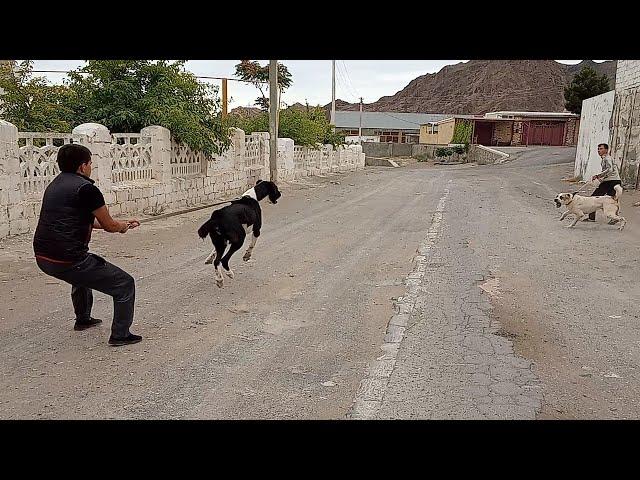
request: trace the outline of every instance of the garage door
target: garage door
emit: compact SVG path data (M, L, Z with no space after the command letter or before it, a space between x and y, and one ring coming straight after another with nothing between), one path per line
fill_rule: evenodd
M527 145L538 145L561 146L563 145L565 124L564 122L528 122L524 124L524 136Z

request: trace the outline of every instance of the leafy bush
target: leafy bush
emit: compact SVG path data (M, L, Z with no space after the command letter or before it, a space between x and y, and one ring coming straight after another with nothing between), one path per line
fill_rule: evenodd
M448 157L452 155L453 153L453 149L448 147L440 147L436 149L435 153L436 157Z
M217 88L198 81L196 77L184 69L184 61L116 60L89 60L84 66L69 74L69 80L63 85L50 86L44 77L32 77L32 61L26 61L19 64L14 61L0 61L0 86L4 91L0 98L2 117L13 123L22 131L47 131L70 132L73 127L83 123L94 122L103 124L113 132L137 132L146 126L159 125L168 128L176 140L183 142L195 150L218 154L230 144L229 133L220 118L220 100L217 94Z
M278 132L280 138L292 138L296 145L315 147L325 144L340 145L344 143L345 134L338 132L333 132L330 124L322 107L308 107L307 109L289 108L281 111ZM247 134L255 132L269 132L269 120L268 113L264 112L248 117L230 115L228 125L240 128Z
M74 119L73 110L69 107L67 87L48 85L45 77L32 77L33 61L24 61L19 63L15 61L0 61L0 110L2 118L14 124L21 131L45 132L49 131L69 133L73 127Z
M473 127L471 121L465 120L456 121L454 132L451 143L458 144L468 144L471 142L471 138Z
M71 79L67 84L70 91L71 105L75 113L75 123L95 122L103 124L114 132L135 132L149 125L159 125L169 129L176 140L185 143L195 150L211 153L220 153L230 144L229 133L220 120L220 101L217 88L198 81L194 75L184 69L184 61L116 60L89 60L85 66L69 75Z

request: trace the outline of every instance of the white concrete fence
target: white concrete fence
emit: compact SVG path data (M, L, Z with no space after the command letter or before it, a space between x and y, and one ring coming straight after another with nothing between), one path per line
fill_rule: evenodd
M263 132L246 135L241 129L232 129L231 147L221 155L213 156L191 150L188 146L174 142L168 129L160 126L146 127L138 133L112 133L103 125L91 123L78 126L70 133L47 133L19 132L13 124L0 119L0 238L33 231L37 223L43 191L59 172L56 157L60 146L67 143L81 143L92 151L93 178L102 192L113 215L156 213L166 210L205 204L227 196L240 194L259 179L269 179L269 134ZM341 146L335 149L329 144L316 149L294 145L290 138L278 139L278 181L291 181L302 177L359 170L364 168L365 156L360 145Z

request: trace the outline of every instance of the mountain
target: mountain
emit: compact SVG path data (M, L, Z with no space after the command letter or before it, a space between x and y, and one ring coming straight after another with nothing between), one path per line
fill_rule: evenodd
M598 64L587 59L576 65L567 65L551 60L472 60L467 62L446 66L436 73L423 75L412 80L405 88L393 95L383 97L372 103L363 105L363 111L374 111L461 114L481 114L498 110L564 112L563 89L583 66L591 66L600 74L605 74L609 77L612 90L615 83L616 61L606 61ZM336 110L359 110L359 105L336 99ZM324 107L330 110L331 103Z
M228 113L232 114L237 115L241 117L250 117L261 114L262 112L261 108L251 107L247 107L241 106L233 109Z

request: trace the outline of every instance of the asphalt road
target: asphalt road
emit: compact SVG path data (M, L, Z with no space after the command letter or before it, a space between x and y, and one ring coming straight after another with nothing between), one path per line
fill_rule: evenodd
M140 344L116 348L107 346L112 308L110 298L95 294L94 315L105 320L103 326L75 333L68 286L39 272L33 261L29 235L0 242L0 418L77 418L334 419L351 418L376 359L382 358L388 324L411 287L416 292L403 338L397 342L373 418L638 418L639 292L637 245L640 236L636 193L625 194L622 212L629 222L623 233L603 223L579 225L574 231L563 229L551 199L558 190L575 190L559 179L571 173L573 149L538 149L500 166L440 166L417 164L396 168L372 167L360 172L281 186L284 195L277 205L264 205L264 227L250 263L242 262L242 249L230 261L237 278L226 279L222 290L215 286L213 266L203 264L211 248L194 233L211 212L204 210L147 223L123 236L95 232L91 249L130 272L137 280L137 311L132 331L145 337ZM414 276L416 251L427 239L430 245L421 275Z

